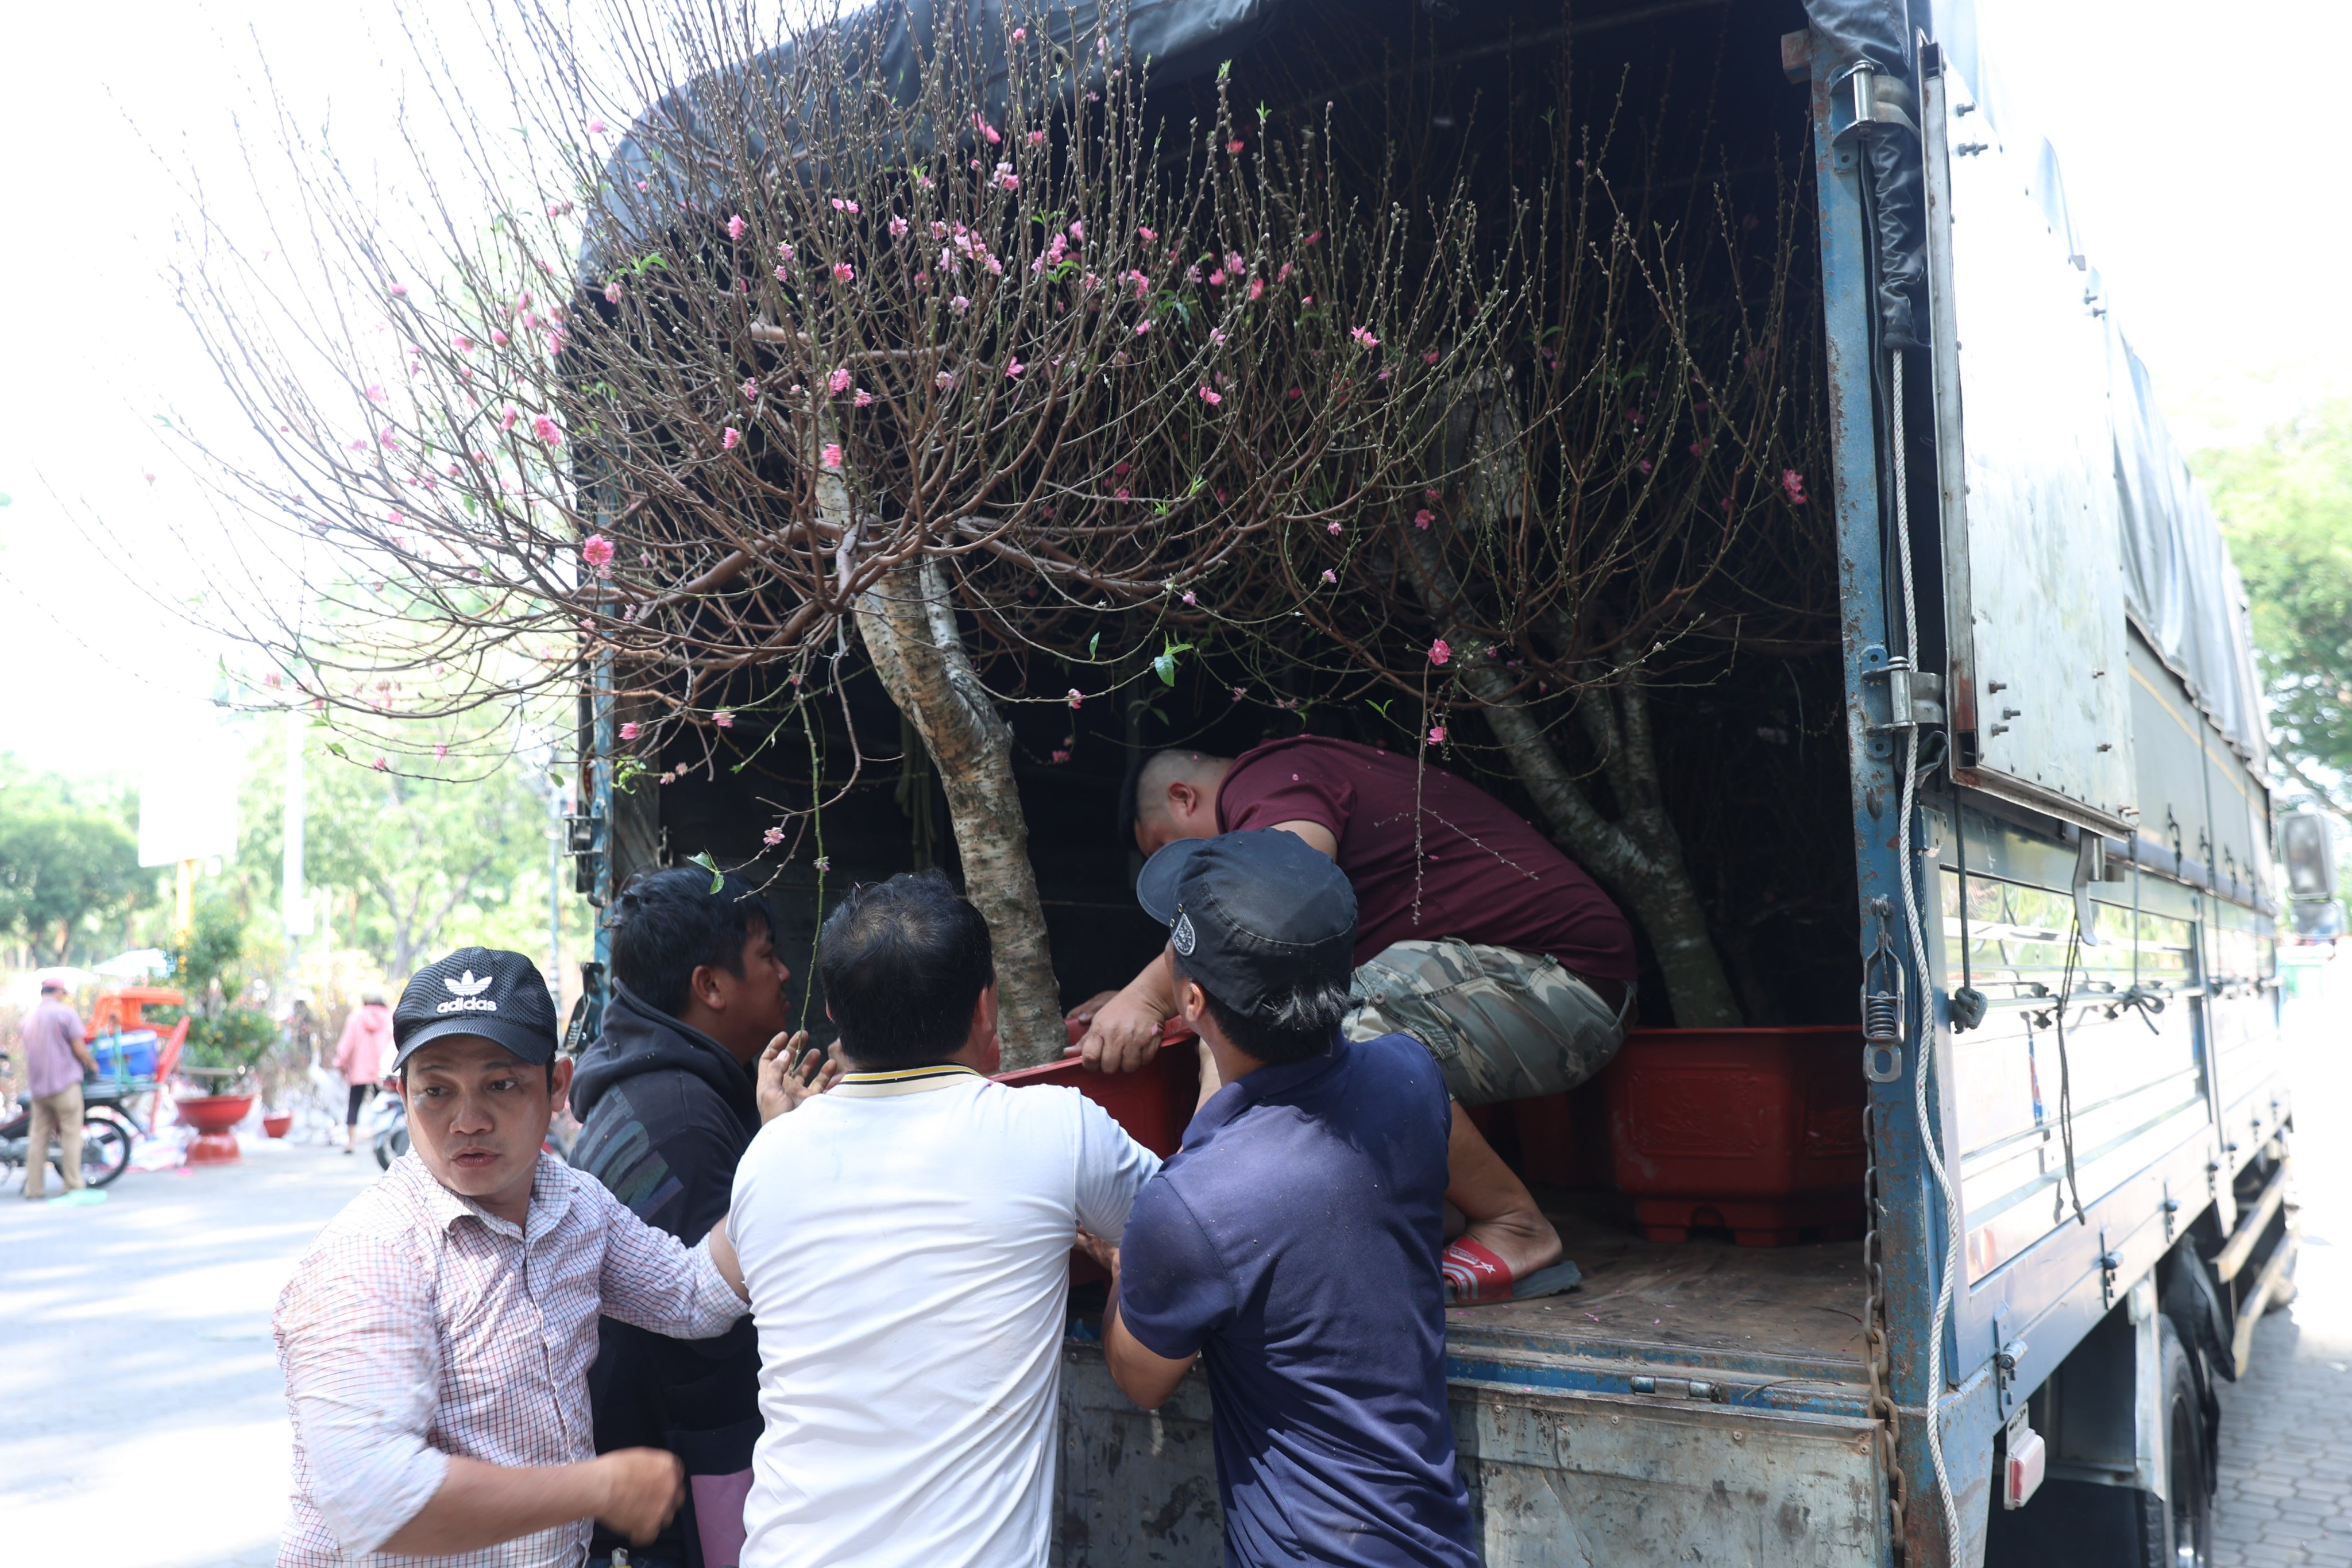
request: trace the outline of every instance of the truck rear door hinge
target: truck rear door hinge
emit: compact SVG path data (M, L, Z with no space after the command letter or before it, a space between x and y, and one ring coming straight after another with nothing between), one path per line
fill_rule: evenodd
M1868 726L1874 734L1917 727L1940 725L1946 722L1944 678L1939 674L1916 668L1908 656L1889 656L1882 646L1873 645L1863 651L1861 677L1864 680L1885 679L1889 698L1886 721Z

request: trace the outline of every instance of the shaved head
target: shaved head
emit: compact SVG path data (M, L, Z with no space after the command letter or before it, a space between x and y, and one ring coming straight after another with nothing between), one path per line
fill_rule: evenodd
M1169 748L1150 755L1136 773L1132 835L1147 855L1177 837L1213 836L1216 790L1234 759L1202 751Z

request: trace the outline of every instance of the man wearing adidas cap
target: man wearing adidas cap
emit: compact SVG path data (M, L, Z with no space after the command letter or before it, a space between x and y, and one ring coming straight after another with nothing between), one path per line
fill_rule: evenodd
M684 1339L717 1336L747 1310L711 1255L725 1228L690 1251L676 1237L646 1226L597 1182L541 1152L550 1120L570 1084L572 1062L558 1061L555 1011L542 976L523 954L474 947L428 964L409 980L394 1015L394 1081L408 1110L413 1151L331 1221L302 1258L279 1300L274 1325L294 1428L292 1518L277 1556L281 1568L340 1568L377 1553L431 1557L467 1568L578 1568L595 1519L636 1541L649 1540L678 1508L683 1484L677 1458L647 1447L594 1455L586 1371L597 1352L600 1314ZM762 1079L783 1076L776 1062L762 1059Z
M1360 1042L1346 1038L1358 906L1347 875L1292 832L1266 828L1175 841L1146 863L1137 891L1145 910L1168 925L1179 1013L1204 1042L1203 1078L1222 1080L1196 1111L1179 1151L1141 1190L1116 1255L1103 1344L1114 1380L1146 1409L1164 1404L1197 1357L1207 1366L1228 1565L1346 1563L1397 1568L1475 1568L1478 1561L1448 1415L1441 1266L1452 1110L1442 1069L1419 1040L1395 1032Z

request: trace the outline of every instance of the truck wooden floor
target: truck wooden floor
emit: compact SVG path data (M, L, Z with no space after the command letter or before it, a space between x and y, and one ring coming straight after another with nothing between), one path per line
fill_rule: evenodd
M1452 1309L1447 1315L1453 1375L1612 1393L1675 1394L1760 1408L1856 1414L1866 1385L1863 1248L1857 1240L1766 1248L1706 1238L1667 1243L1648 1241L1559 1201L1547 1206L1584 1279L1574 1291L1536 1300Z

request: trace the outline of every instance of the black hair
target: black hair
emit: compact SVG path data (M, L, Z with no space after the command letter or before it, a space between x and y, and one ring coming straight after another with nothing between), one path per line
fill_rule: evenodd
M825 921L818 941L815 966L844 1053L861 1068L877 1069L920 1066L947 1059L964 1047L978 998L994 979L992 939L983 917L939 871L898 874L884 883L856 888Z
M714 890L711 873L694 867L678 867L643 873L617 896L604 920L610 931L613 976L645 1003L676 1018L688 1005L690 975L698 965L722 969L740 978L743 973L743 949L756 931L773 931L772 917L757 888L740 874L726 874Z
M1220 1000L1203 983L1202 988L1210 1016L1231 1046L1263 1064L1278 1065L1308 1059L1328 1048L1336 1030L1357 1004L1348 976L1308 976L1297 981L1288 991L1265 998L1255 1012L1247 1015ZM1186 972L1182 954L1174 954L1179 976L1201 984L1200 978Z

